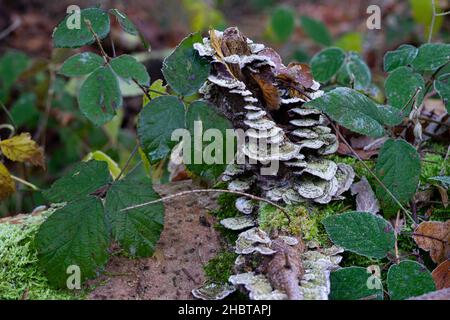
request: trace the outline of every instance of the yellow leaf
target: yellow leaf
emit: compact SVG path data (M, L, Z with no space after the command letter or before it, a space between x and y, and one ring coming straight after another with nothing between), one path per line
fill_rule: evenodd
M20 135L12 137L12 138L0 141L0 149L5 156L9 159L13 161L24 162L29 162L33 164L45 168L43 151L36 142L32 140L29 133L21 133Z
M5 199L15 192L15 184L9 172L5 166L0 161L0 201Z
M107 163L110 173L115 180L119 175L121 171L121 170L118 165L113 159L103 152L101 151L95 151L90 153L84 157L83 161L91 161L89 160L103 161Z

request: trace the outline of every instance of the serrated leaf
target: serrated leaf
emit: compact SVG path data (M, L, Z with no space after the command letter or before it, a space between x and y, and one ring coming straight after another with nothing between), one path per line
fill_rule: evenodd
M399 67L389 75L385 82L385 87L388 103L393 107L403 111L405 114L409 114L414 103L414 99L412 99L418 89L420 89L416 96L417 105L420 105L423 99L425 88L425 83L423 78L420 74L416 73L409 67Z
M148 85L150 81L150 78L147 71L146 67L141 63L136 60L133 56L127 55L122 55L118 57L111 60L110 64L112 68L117 75L125 80L130 81L134 78L140 85Z
M376 174L383 183L397 199L402 204L406 204L412 198L416 191L418 185L420 173L420 158L415 148L404 140L398 140L388 139L380 150L378 159L376 165ZM377 196L380 201L385 216L391 216L397 212L400 208L393 198L387 193L383 187L377 184L376 191Z
M181 42L172 53L171 55L164 60L163 65L162 72L167 82L174 91L180 95L185 96L189 96L197 92L209 76L210 68L209 62L199 56L198 52L193 47L193 43L202 42L202 38L200 34L196 33L190 35Z
M109 172L114 179L116 179L120 174L121 170L117 163L109 156L105 153L101 151L97 150L98 151L91 152L86 155L83 160L84 161L89 161L93 160L97 161L101 161L105 162L108 166Z
M323 96L306 103L304 107L319 109L327 114L341 125L355 132L374 137L380 137L385 133L382 124L382 118L376 105L371 99L360 93L352 89L343 87L339 87L323 95Z
M11 108L10 113L17 127L25 126L28 128L35 128L38 122L40 117L40 113L37 108L37 95L33 92L28 92L22 94L14 103Z
M367 90L371 84L372 75L369 68L359 54L355 52L349 52L346 57L345 61L337 73L337 82L345 86L350 86L357 90Z
M15 184L9 172L2 162L0 162L0 201L1 201L7 198L12 195L15 191Z
M149 89L148 95L149 95L151 99L155 99L155 98L166 94L167 93L167 89L165 85L163 84L163 80L161 79L156 79L151 85ZM147 95L143 95L143 106L146 106L150 101Z
M53 41L54 47L61 48L76 48L93 43L95 39L92 33L89 29L85 21L88 20L91 22L92 28L97 35L101 39L105 38L110 32L110 21L108 13L98 8L88 8L80 11L80 24L78 29L75 23L76 12L67 16L55 29L53 35Z
M20 135L16 135L11 138L0 141L0 149L3 154L9 159L13 161L22 162L28 162L34 165L38 166L45 167L45 162L43 150L39 146L36 142L32 140L29 133L21 133Z
M122 105L122 97L117 78L113 73L109 67L100 67L93 72L84 82L81 87L78 96L78 101L80 109L85 116L96 125L99 126L103 125L114 117L116 113L116 109Z
M353 267L342 268L331 273L330 278L331 286L331 290L329 298L332 300L358 300L362 299L367 300L383 300L383 287L380 279L368 272L366 268L353 266Z
M400 67L410 65L416 57L418 53L418 49L411 45L401 45L399 48L393 51L388 51L384 56L384 70L387 72L391 72Z
M147 177L133 178L126 177L115 183L107 193L105 209L112 230L113 238L132 256L143 257L147 257L152 255L163 228L164 218L164 206L162 202L126 211L121 210L131 206L159 199L159 195L153 190L150 181Z
M69 77L86 75L92 72L103 65L104 61L102 57L94 53L90 52L82 52L84 53L77 54L67 59L64 63L59 71L59 73Z
M61 202L68 202L79 199L96 191L111 182L111 178L109 173L107 164L105 162L97 161L91 161L87 162L83 162L76 164L72 170L63 177L57 180L51 187L51 188L43 192L45 198L50 202L56 203Z
M171 149L179 142L171 140L172 132L177 129L185 128L185 110L183 102L175 96L161 96L154 99L144 107L140 114L137 129L139 140L142 148L149 160L153 163L166 158L170 153Z
M139 31L138 30L134 24L128 17L128 16L121 11L117 9L111 9L110 12L116 17L118 22L122 29L123 30L128 33L135 36L139 35Z
M103 268L108 259L109 234L107 228L102 204L100 199L90 196L86 196L78 199L53 213L40 227L36 237L36 242L38 253L39 264L43 272L52 284L59 287L66 287L66 281L70 274L67 273L67 268L72 265L80 267L82 279L92 278Z
M279 6L275 8L271 16L271 28L275 35L278 41L283 42L287 41L293 33L295 26L295 14L291 8L286 6Z
M436 43L428 43L420 46L418 52L417 57L413 60L412 65L417 71L434 71L450 61L450 44Z
M315 80L324 83L331 79L337 72L341 67L345 59L345 53L342 49L338 48L328 48L321 51L314 56L311 60L311 67Z
M367 212L357 212L355 211L327 217L322 222L331 241L337 245L342 247L347 250L362 255L380 259L385 257L389 251L394 248L395 240L394 231L390 223L381 217Z
M227 140L226 129L232 129L231 123L217 112L213 106L203 101L196 101L188 106L186 118L186 125L191 135L191 147L190 164L186 165L189 171L208 180L213 181L219 177L225 169L227 164L226 153ZM209 129L213 130L208 132L212 134L208 141L205 134ZM201 161L196 160L196 155ZM234 159L228 159L229 162ZM213 133L217 133L216 137Z
M302 16L300 19L303 31L313 40L317 43L326 46L330 46L332 42L331 36L326 26L320 21L315 19L308 16Z
M405 260L397 264L392 265L388 271L387 280L388 293L389 293L391 300L403 300L412 297L418 296L436 290L436 288L431 274L426 267L414 261Z
M434 82L434 88L441 98L446 106L447 112L449 115L450 113L450 73L446 73L439 76Z
M394 126L398 125L403 122L404 116L404 115L402 111L389 105L383 105L377 104L382 123L389 126Z

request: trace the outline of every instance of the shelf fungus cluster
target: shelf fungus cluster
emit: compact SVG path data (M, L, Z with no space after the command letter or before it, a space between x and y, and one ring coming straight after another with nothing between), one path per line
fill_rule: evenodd
M201 56L210 61L212 67L210 75L200 90L204 98L217 108L220 113L230 120L235 129L241 129L244 134L242 141L238 142L238 151L235 164L230 164L224 173L223 180L228 182L228 190L255 193L273 202L284 203L289 205L306 202L325 204L342 198L342 194L350 188L354 177L353 169L345 164L336 163L326 158L337 151L339 142L328 126L328 118L318 110L304 107L305 102L323 95L319 84L314 80L307 65L298 63L284 65L278 53L243 36L237 28L229 28L222 32L212 30L202 43L195 43L194 47ZM228 229L243 231L237 239L235 251L240 255L241 262L251 255L257 255L264 260L265 270L252 270L240 273L230 278L232 284L245 288L253 299L303 299L307 297L327 297L327 280L323 281L316 293L312 288L311 277L328 279L327 272L330 266L305 273L301 262L305 251L298 249L301 241L294 238L278 237L272 238L259 228L252 214L257 211L257 203L242 196L236 200L236 208L244 215L220 221ZM280 268L285 271L283 275L275 275L271 267L279 258ZM284 266L289 259L291 271L287 272ZM310 285L309 290L305 285L307 281ZM292 255L292 259L285 258Z

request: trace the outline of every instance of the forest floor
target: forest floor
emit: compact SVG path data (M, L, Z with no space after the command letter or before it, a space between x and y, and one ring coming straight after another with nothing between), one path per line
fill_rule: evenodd
M166 208L164 230L158 243L154 256L149 258L133 260L126 257L117 255L111 258L103 275L93 281L88 285L96 288L89 294L88 299L192 299L191 290L202 285L205 280L202 267L219 252L221 246L218 233L214 228L215 220L207 213L217 207L215 197L207 196L200 194L193 194L188 196L172 199L165 204ZM191 180L155 187L162 197L163 196L195 188Z

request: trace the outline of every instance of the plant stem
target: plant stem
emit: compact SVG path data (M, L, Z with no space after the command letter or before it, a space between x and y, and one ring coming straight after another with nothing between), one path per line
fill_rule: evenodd
M12 116L9 111L4 104L0 101L0 104L1 108L2 108L9 119L10 121L12 126L14 127L15 131L17 131L17 127Z
M40 191L40 188L39 188L33 184L16 176L12 175L11 174L11 178L16 181L31 188L31 189L36 191Z

